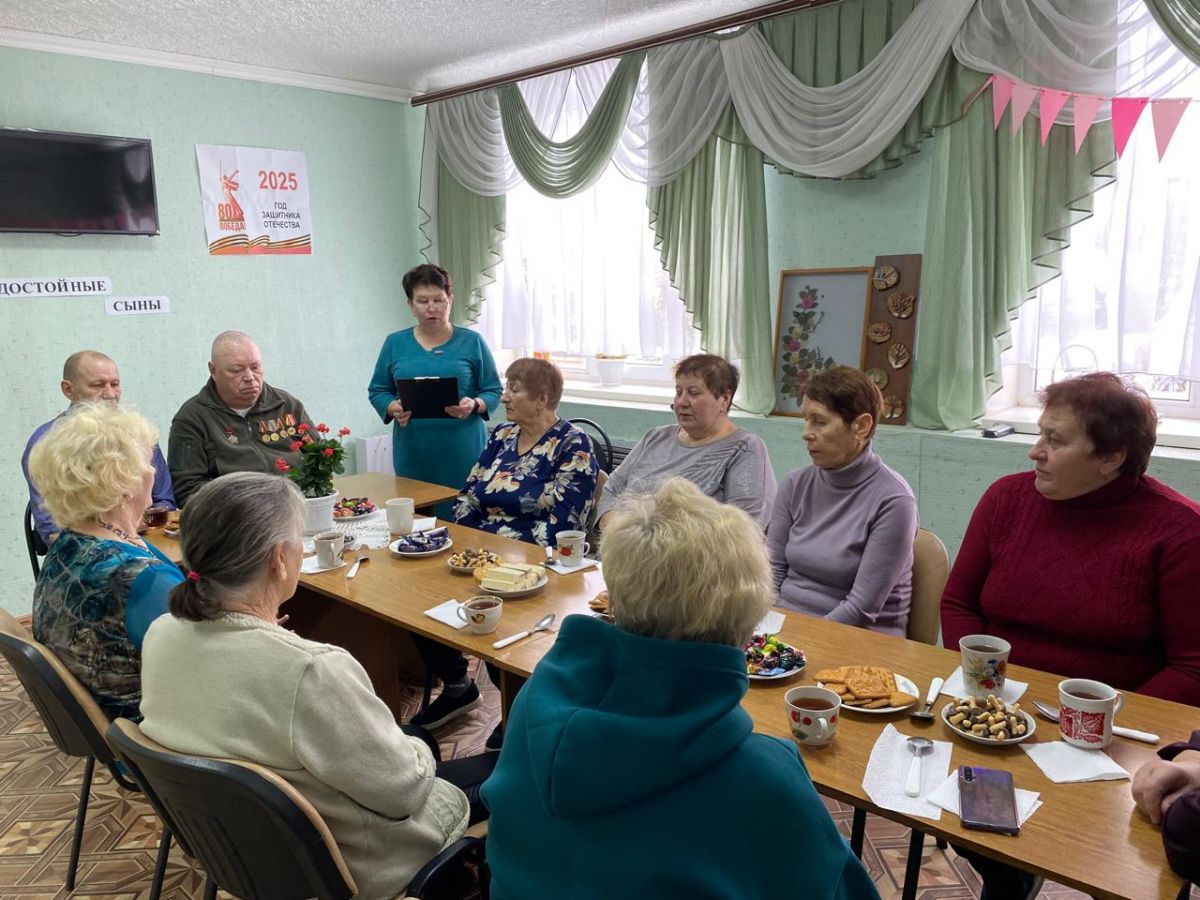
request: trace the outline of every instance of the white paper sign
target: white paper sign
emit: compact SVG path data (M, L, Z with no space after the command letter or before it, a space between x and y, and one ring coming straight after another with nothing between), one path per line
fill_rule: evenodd
M304 152L261 148L214 145L196 145L207 241L210 255L266 254L312 254L312 226L306 164Z
M5 278L0 275L0 297L70 296L103 295L111 293L111 278L106 276L64 276L41 279L29 278Z
M107 315L130 315L165 314L170 312L170 305L168 296L106 297L105 306Z

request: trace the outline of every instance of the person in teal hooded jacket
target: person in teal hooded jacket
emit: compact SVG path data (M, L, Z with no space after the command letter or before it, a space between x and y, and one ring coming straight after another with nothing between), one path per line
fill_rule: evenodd
M652 493L623 498L604 532L605 575L613 624L586 616L568 616L555 643L514 701L499 762L482 791L491 812L487 851L493 900L627 900L669 898L856 900L879 897L870 879L837 830L792 743L753 732L753 723L740 704L748 683L742 646L773 599L773 583L759 526L743 512L710 499L684 478L671 478Z

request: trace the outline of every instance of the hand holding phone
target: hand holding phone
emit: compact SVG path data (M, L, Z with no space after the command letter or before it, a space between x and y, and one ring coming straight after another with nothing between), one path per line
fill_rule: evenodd
M1014 835L1019 834L1014 787L1011 772L971 766L960 766L958 774L961 820L964 827Z

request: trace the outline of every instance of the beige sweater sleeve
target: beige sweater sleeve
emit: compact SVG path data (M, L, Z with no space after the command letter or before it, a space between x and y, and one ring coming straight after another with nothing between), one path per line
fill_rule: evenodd
M359 805L390 819L406 818L422 808L435 782L435 760L425 742L402 733L386 705L374 693L367 675L359 663L343 650L333 648L314 655L300 682L295 699L291 738L294 752L301 764L319 780L345 794Z

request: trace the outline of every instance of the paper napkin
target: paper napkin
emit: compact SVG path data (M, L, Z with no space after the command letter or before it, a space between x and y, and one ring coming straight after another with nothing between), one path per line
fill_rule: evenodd
M305 574L314 574L339 569L346 565L345 560L339 560L336 565L328 567L321 567L318 562L318 558L314 555L303 559L301 567L301 572Z
M958 782L958 773L954 770L946 780L932 792L928 798L931 802L950 812L955 815L961 816ZM1017 788L1015 792L1018 823L1022 825L1042 804L1039 793Z
M462 629L467 623L456 614L460 605L459 601L452 599L425 611L426 615L454 629Z
M1131 775L1103 751L1082 749L1062 741L1034 743L1025 743L1020 746L1051 781L1057 783L1128 779Z
M438 527L436 517L422 517L414 519L412 528L412 532L422 532L432 530Z
M967 699L969 695L966 690L961 666L945 680L940 693L962 699ZM1024 693L1028 687L1028 684L1007 677L1000 698L1007 704L1015 703Z
M755 626L754 633L772 635L778 633L785 623L785 618L782 612L774 610L769 610L759 623Z
M940 820L942 808L927 800L946 778L949 767L952 745L944 741L934 741L931 749L922 756L921 783L921 795L915 798L905 795L904 788L913 757L907 746L907 735L902 734L890 723L881 732L872 750L863 781L863 788L874 803L878 806L905 814Z
M578 565L572 566L565 566L558 562L548 562L544 563L545 567L561 575L567 575L586 570L591 567L599 565L599 561L585 557Z

